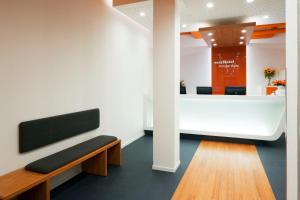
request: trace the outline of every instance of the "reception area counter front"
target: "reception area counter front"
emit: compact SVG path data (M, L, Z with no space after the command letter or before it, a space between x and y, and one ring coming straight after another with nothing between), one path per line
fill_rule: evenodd
M285 130L285 96L249 96L227 95L181 95L180 109L180 133L226 137L272 141L277 140ZM147 97L146 100L145 130L153 130L153 123L152 102L151 98Z

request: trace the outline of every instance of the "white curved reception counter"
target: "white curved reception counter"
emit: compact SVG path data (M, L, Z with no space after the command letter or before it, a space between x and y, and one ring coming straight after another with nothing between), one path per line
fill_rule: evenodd
M182 95L180 105L180 128L181 133L215 136L226 137L250 139L274 141L278 139L285 130L285 97L279 96L233 96L215 95L211 96L203 95ZM152 100L148 98L146 105L147 109L147 113L145 117L145 130L153 130Z

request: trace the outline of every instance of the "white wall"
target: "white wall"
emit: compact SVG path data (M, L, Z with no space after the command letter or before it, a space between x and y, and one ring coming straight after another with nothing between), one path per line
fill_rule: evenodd
M250 45L247 48L247 91L248 95L264 95L265 91L266 81L264 77L263 70L265 66L272 66L281 74L277 74L275 78L285 79L285 75L284 71L285 67L285 35L283 34L275 38L262 40L252 40ZM189 36L181 36L181 80L185 81L187 88L187 93L196 94L196 86L211 86L211 49L207 47L202 40L197 40Z
M1 27L0 48L0 154L0 175L24 166L30 162L101 134L108 134L116 136L122 139L123 144L128 144L143 135L143 96L145 91L151 91L152 79L148 73L152 67L152 34L119 13L110 6L111 1L97 0L43 0L28 0L24 1L12 0L0 0L0 23ZM18 153L18 124L23 121L88 109L97 107L101 109L100 129L92 132L59 142L23 155Z
M285 34L281 34L276 37L271 39L259 40L252 40L250 45L247 48L247 95L265 95L265 89L267 82L264 76L264 72L263 71L266 66L270 66L276 69L277 73L273 79L285 79L285 68L286 66L285 61L286 61L285 56Z
M196 94L196 86L211 86L211 49L206 46L203 40L197 40L190 36L181 36L181 75L180 79L184 81L186 85L188 94Z

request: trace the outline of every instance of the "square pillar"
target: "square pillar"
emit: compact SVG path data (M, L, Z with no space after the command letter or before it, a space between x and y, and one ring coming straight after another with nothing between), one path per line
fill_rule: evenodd
M299 79L300 75L299 64L299 58L300 54L299 47L300 35L299 12L300 6L299 1L295 0L286 0L286 20L287 24L286 41L286 59L287 91L286 95L287 109L287 133L286 131L287 153L287 200L300 199L300 165L299 167L300 161L299 157L300 153L300 149L299 147L300 141L300 112L299 110L300 100L299 96L300 92L300 83Z
M180 153L179 148L180 144L179 117L179 106L180 96L179 92L180 74L180 16L178 6L178 0L153 0L153 17L154 21L153 28L154 71L153 76L154 80L153 93L154 104L153 107L153 132L153 169L162 171L175 172L180 164Z

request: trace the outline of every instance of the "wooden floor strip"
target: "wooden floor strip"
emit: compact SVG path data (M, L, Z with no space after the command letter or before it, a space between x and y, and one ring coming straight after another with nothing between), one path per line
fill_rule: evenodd
M274 200L275 198L271 187L256 149L255 145L240 144L206 141L202 141L199 146L191 162L179 184L171 200Z

